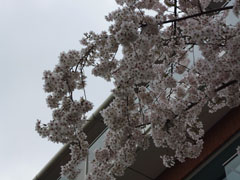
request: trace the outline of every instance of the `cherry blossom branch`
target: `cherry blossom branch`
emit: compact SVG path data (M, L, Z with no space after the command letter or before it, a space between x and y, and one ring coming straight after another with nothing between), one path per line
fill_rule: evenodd
M112 22L108 32L104 31L100 35L93 32L86 33L81 43L86 47L80 51L74 50L61 54L59 65L52 71L45 71L44 76L45 81L44 90L48 93L52 93L47 100L49 107L53 109L53 121L46 125L41 126L40 121L36 124L36 129L42 137L48 137L52 142L71 143L72 159L62 170L62 174L73 180L77 174L73 167L78 164L74 159L80 160L87 156L88 145L83 128L86 118L85 113L92 109L92 103L86 100L84 67L94 66L93 74L109 80L113 79L115 86L113 90L115 99L101 114L105 125L110 129L104 147L96 152L95 168L88 176L87 180L110 179L123 175L123 171L134 163L136 147L147 149L149 143L144 140L149 137L142 131L151 125L152 138L156 147L164 146L170 149L173 153L168 152L161 157L165 166L172 166L177 158L180 162L187 158L195 158L201 153L203 130L201 121L197 119L204 106L208 105L210 111L215 111L225 106L234 107L240 105L239 92L235 89L239 88L239 80L234 78L239 71L238 53L233 49L239 49L240 45L236 39L230 37L236 34L239 30L238 25L234 28L227 25L225 21L226 17L222 12L233 8L233 6L223 7L217 9L205 10L206 3L199 0L189 1L164 0L171 4L168 9L159 1L139 1L139 6L134 4L131 0L115 0L122 7L106 16L106 20ZM204 59L197 62L197 66L189 66L188 52L193 52L193 61L195 61L194 46L199 44ZM82 96L79 101L73 99L75 89L83 89L85 100ZM123 49L123 58L117 60L115 57L121 45ZM145 15L144 9L156 11L158 16ZM179 21L190 18L194 21L179 23ZM235 14L239 14L239 6L235 4ZM174 77L175 73L182 74L180 80ZM165 13L169 8L173 9L170 15ZM165 29L162 25L167 23L172 23ZM191 153L181 151L186 147ZM181 8L184 14L180 16ZM218 16L216 20L211 15Z
M81 70L80 68L81 77L81 81L83 89L84 95L85 100L87 100L85 88L85 84L83 79L84 75L83 69L87 61L88 60L84 61L82 60L86 59L87 59L87 58L94 49L95 47L95 45L92 45L85 54L79 61L79 62L76 66L75 71L76 71L80 63L81 65Z
M231 80L233 81L229 81L229 82L224 84L223 82L223 85L215 90L215 92L221 91L222 89L227 88L227 87L232 85L238 82L237 80ZM184 111L188 111L189 110L199 103L200 101L199 102L195 102L190 104ZM144 123L146 124L142 124L135 127L136 128L142 127L148 125L152 123ZM175 115L175 119L177 116L179 115Z
M195 14L183 17L176 19L175 19L164 21L160 23L159 24L159 25L164 24L170 23L172 22L176 22L184 20L191 18L197 17L202 15L209 14L216 12L222 11L224 10L228 10L233 8L233 6L228 6L226 7L214 9L208 11L202 12Z
M78 67L83 60L87 58L92 51L93 51L96 46L94 43L88 50L85 54L79 61L75 68L75 72L76 72ZM85 64L86 63L82 64L85 65Z

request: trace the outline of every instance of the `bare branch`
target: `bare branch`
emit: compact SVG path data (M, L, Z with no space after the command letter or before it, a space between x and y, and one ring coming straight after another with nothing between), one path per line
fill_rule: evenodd
M228 10L233 8L233 6L226 6L226 7L214 9L207 11L191 15L183 17L176 19L164 21L160 23L159 24L159 25L164 24L175 22L181 21L184 20L191 18L197 17L202 15L209 14L222 11L224 10Z

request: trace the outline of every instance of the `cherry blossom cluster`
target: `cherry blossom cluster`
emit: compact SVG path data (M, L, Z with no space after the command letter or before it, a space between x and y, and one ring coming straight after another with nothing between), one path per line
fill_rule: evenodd
M230 26L226 21L230 10L218 11L207 15L209 5L213 2L223 2L223 0L177 0L165 0L164 2L157 0L115 0L120 7L105 17L111 23L108 32L104 31L99 34L93 32L85 33L81 43L85 47L80 51L71 50L67 53L62 53L59 58L59 63L53 71L45 71L43 78L45 82L44 87L45 91L50 94L47 98L48 106L53 109L53 119L46 125L37 120L36 129L40 135L54 142L69 143L71 151L71 159L69 163L62 167L62 175L70 179L74 179L80 171L76 166L80 161L85 160L88 154L88 144L83 130L86 120L85 114L92 109L92 103L84 97L74 101L73 92L78 89L85 92L86 78L83 67L93 66L92 74L113 82L116 87L112 90L114 99L109 106L100 112L108 129L103 147L95 151L95 159L91 162L93 167L86 179L91 180L114 180L118 176L124 175L125 170L135 162L137 151L141 149L146 150L149 146L149 141L152 140L157 148L162 148L164 153L159 155L166 167L172 167L176 161L184 162L188 158L196 158L200 155L203 145L204 128L199 116L205 106L211 114L226 106L232 108L240 105L240 50L240 22ZM239 16L240 1L236 0L232 9L235 15ZM121 48L122 58L115 56ZM185 17L180 20L175 19Z
M81 52L72 50L67 53L61 53L59 59L59 63L52 72L50 71L45 71L43 79L45 80L44 89L47 93L51 93L47 98L47 103L50 108L53 109L52 120L46 124L42 124L38 119L36 126L36 130L42 137L46 137L50 140L57 143L70 144L71 154L71 159L68 164L62 167L62 175L67 177L70 179L74 179L80 171L76 167L80 162L86 158L88 151L88 142L85 140L86 136L83 130L86 120L85 114L92 109L92 103L82 97L78 100L73 100L73 91L76 89L83 89L85 86L85 78L83 71L83 66L89 63L87 57L86 59L86 54L90 54L93 48L86 48Z

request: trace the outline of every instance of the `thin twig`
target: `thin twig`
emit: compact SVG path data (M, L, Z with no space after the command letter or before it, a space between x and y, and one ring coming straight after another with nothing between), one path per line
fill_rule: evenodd
M82 79L81 77L82 82L81 82L83 87L84 97L86 101L87 99L86 94L84 80L83 82L84 71L82 67L81 72Z
M195 67L195 54L194 45L193 48L193 64Z
M177 0L174 0L174 15L176 19L177 17ZM176 20L174 23L174 36L176 36L176 28L177 30Z
M203 12L202 7L200 1L201 0L198 0L198 6L201 13Z
M71 101L73 102L73 94L68 81L67 77L66 76L66 82L70 96Z

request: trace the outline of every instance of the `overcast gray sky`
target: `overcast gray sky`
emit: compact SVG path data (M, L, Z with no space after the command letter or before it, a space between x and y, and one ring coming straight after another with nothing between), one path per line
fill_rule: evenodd
M107 13L116 8L115 0L19 0L0 0L0 81L1 85L0 100L0 141L1 145L0 150L0 180L14 180L12 179L24 180L32 179L55 154L63 145L54 144L46 139L41 139L34 129L36 119L40 119L44 122L48 122L51 118L51 112L47 107L45 100L46 95L43 90L42 72L47 69L52 70L58 60L59 53L71 49L81 49L79 41L82 37L83 33L92 30L96 32L107 29L107 24L104 18ZM88 99L93 101L95 105L95 109L109 96L112 85L98 79L92 78L88 82L87 95Z

